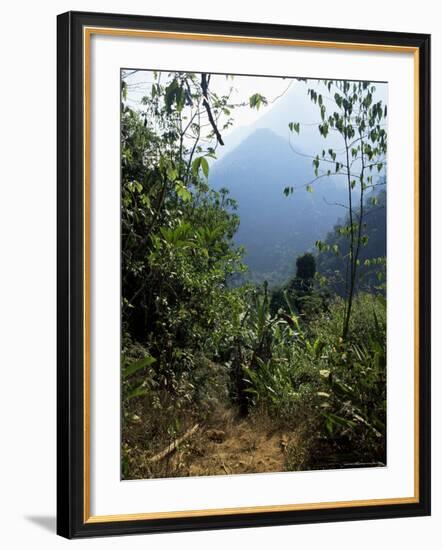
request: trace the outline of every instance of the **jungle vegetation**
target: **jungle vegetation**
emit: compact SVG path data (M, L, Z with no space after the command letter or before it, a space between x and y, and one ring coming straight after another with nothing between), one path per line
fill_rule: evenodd
M324 149L308 158L309 171L303 174L302 193L314 193L316 180L337 177L344 182L343 218L309 249L289 260L293 270L282 284L247 279L246 250L234 240L241 221L236 198L229 193L229 180L215 188L210 184L211 167L237 108L260 109L269 100L258 92L239 104L234 104L229 94L220 95L211 86L211 74L153 72L153 82L137 109L128 102L127 73L123 73L121 83L121 151L122 173L121 207L122 301L122 478L127 479L260 471L301 470L386 465L386 389L385 198L385 164L387 137L385 128L386 106L375 100L375 85L368 82L320 81L308 90L309 99L318 107L318 130L324 141ZM289 204L296 197L295 186L273 187ZM287 131L302 135L302 124L287 117ZM341 149L327 147L327 136L333 132L341 139Z

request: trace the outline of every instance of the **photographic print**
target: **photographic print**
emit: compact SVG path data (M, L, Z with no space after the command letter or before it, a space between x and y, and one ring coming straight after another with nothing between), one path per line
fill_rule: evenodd
M386 467L386 336L388 83L318 78L125 69L121 71L121 476L123 480L376 467Z
M423 34L78 12L58 16L57 75L57 533L68 538L420 516L430 515L430 35Z

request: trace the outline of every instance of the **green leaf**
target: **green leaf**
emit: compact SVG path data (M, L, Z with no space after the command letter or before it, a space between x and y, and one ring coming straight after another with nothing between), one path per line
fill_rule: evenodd
M313 193L313 187L310 185L306 185L306 188L307 192L312 193Z
M127 85L125 81L123 79L121 82L121 86L122 96L125 101L127 100Z
M198 176L198 174L201 162L201 157L196 157L192 162L192 172L194 176Z
M187 188L182 185L177 185L176 188L177 195L185 202L188 202L191 198L191 194Z
M201 168L206 178L208 177L209 171L209 165L207 159L204 157L197 157L193 160L192 165L192 171L193 175L197 177L199 172L200 167Z
M315 243L316 249L317 247L319 251L322 251L324 249L325 243L323 241L319 240L318 239Z
M336 103L340 108L342 105L342 100L343 98L337 93L335 93L334 98Z
M145 357L132 363L123 369L122 375L124 379L138 371L156 362L155 358L149 355Z
M172 109L173 102L176 101L178 93L179 88L179 84L175 78L167 87L165 91L165 95L164 99L167 113L170 113Z
M300 130L300 123L296 122L290 122L289 125L289 129L293 132L295 132L299 134Z
M126 395L125 398L126 401L133 399L133 398L147 395L149 392L149 390L145 388L141 387L137 387Z
M324 122L324 124L318 126L320 134L325 138L326 138L329 132L329 126L327 122Z
M168 179L172 182L173 182L177 179L178 175L178 170L173 165L169 165L167 168L166 172Z
M209 165L207 159L203 157L201 157L200 160L200 164L203 172L206 178L208 178L209 172Z
M319 156L317 155L315 159L312 162L313 167L314 165L314 170L315 176L318 176L318 171L320 162L319 160Z
M249 104L251 108L255 108L258 110L262 105L266 105L268 102L266 98L262 95L258 93L254 93L249 99Z

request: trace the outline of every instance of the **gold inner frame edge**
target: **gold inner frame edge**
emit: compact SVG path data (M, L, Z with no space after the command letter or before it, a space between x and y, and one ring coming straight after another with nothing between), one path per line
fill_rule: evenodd
M83 208L84 216L84 305L84 404L83 409L84 431L84 452L83 456L84 490L83 509L84 524L109 522L200 517L221 515L332 509L359 506L375 506L419 503L419 308L419 144L419 47L345 42L317 41L263 37L249 37L230 35L125 29L101 27L83 27L83 73L84 111L83 115L84 129L83 162L84 172L83 180L84 188ZM90 112L90 40L93 34L132 37L240 43L281 46L321 48L398 53L412 53L414 65L414 496L408 497L294 504L157 512L92 516L91 512L90 465L90 307Z

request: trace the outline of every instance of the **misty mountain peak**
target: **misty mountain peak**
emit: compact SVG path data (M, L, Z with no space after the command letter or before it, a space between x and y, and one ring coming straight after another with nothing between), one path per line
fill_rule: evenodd
M238 204L238 212L241 222L234 240L247 249L245 260L256 281L266 277L268 273L278 273L279 278L276 282L282 282L293 270L293 262L297 255L314 246L315 241L322 238L330 229L342 213L337 203L345 202L345 186L339 188L331 181L322 180L313 193L307 193L305 186L314 176L311 160L294 152L287 139L268 128L257 128L229 153L215 163L208 178L213 189L227 188ZM290 197L285 196L284 189L288 186L293 186L296 192Z
M300 166L305 167L305 159L298 157L290 147L288 140L282 137L269 128L257 128L231 151L219 160L213 164L214 172L224 171L226 167L235 165L243 167L251 165L258 164L261 170L268 172L281 172L281 165L285 166L285 171L294 170Z

